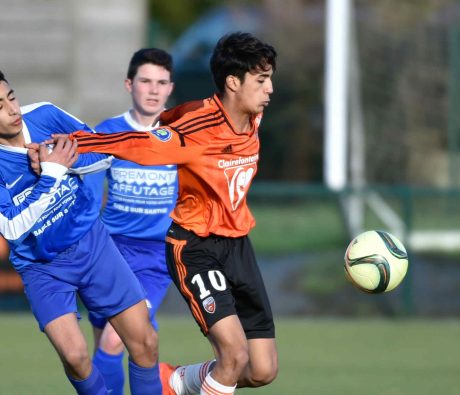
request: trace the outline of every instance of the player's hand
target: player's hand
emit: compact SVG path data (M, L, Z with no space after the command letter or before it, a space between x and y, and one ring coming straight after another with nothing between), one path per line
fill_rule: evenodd
M67 134L52 134L50 139L44 141L43 143L48 145L52 144L56 145L59 140L65 141L69 140L70 142L69 135Z
M38 175L42 174L41 173L41 169L39 157L39 144L35 143L29 143L31 144L26 144L25 146L28 150L27 152L32 170Z
M78 158L77 145L77 141L72 141L67 138L59 138L55 140L54 148L50 149L46 143L42 143L40 144L38 153L40 162L54 162L69 168L75 163Z

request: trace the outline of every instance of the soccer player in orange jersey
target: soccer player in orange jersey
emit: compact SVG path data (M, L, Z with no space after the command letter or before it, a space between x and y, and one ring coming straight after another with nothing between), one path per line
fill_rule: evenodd
M163 385L163 394L199 393L204 394L233 394L236 387L255 387L268 384L276 377L278 366L274 324L270 305L248 235L256 223L246 203L247 192L256 173L259 156L258 124L273 91L272 75L276 67L276 53L273 47L246 33L237 32L222 37L215 47L210 64L217 91L215 95L207 99L187 103L164 112L161 119L165 126L150 132L125 132L112 134L77 132L72 137L78 140L79 152L99 152L146 165L178 163L179 195L172 217L173 222L167 233L167 261L169 271L178 289L182 294L202 332L210 340L216 361L171 370L163 367L163 375L169 371L172 375Z

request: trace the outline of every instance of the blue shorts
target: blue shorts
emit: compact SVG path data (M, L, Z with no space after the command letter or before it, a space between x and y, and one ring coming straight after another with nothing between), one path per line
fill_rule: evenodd
M144 288L146 292L147 305L149 309L150 319L155 329L158 330L158 325L155 318L155 315L166 294L168 288L171 282L171 278L169 274L165 260L165 242L135 239L119 235L111 235L114 241L122 255L125 259ZM94 327L102 329L107 322L106 318L94 313L90 310L88 318Z
M37 320L42 331L49 322L65 314L74 313L78 315L77 304L77 293L87 309L95 312L102 317L109 318L136 304L145 298L144 290L115 245L104 225L98 219L89 232L78 242L59 254L54 260L48 263L30 265L20 273L24 284L25 293L30 303L34 315Z

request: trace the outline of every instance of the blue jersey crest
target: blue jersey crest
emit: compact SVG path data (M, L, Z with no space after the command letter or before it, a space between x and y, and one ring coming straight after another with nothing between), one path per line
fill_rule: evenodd
M169 130L162 128L159 129L154 129L150 132L159 140L165 142L169 141L172 137L172 133Z

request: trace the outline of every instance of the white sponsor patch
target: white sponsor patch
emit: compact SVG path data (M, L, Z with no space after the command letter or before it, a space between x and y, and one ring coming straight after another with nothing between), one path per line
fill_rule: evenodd
M243 166L235 168L229 168L225 169L225 174L227 178L229 191L229 196L232 206L235 211L245 196L248 190L251 181L254 175L256 170L254 165L250 166Z
M172 185L176 180L176 176L177 174L175 170L167 171L169 170L154 170L146 169L124 168L111 168L111 174L114 180L120 183L135 184L140 185L145 184L149 186L154 185L162 186L163 185Z

